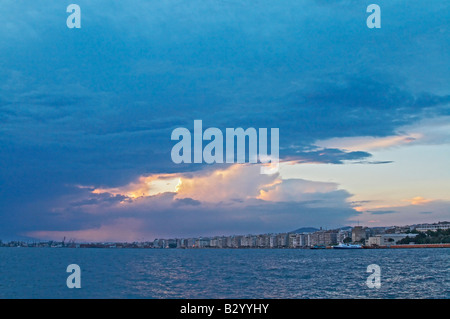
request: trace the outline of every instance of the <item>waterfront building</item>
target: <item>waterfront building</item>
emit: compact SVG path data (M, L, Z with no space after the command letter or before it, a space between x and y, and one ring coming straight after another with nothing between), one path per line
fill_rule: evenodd
M187 240L187 246L188 248L192 248L196 245L195 244L196 239L194 238L190 238L188 239Z
M209 246L215 248L217 247L218 239L216 238L212 238L210 241Z
M296 248L298 245L297 236L298 235L294 233L290 233L289 235L288 233L288 247L291 248Z
M308 238L307 234L298 234L298 243L299 247L304 247L308 246Z
M352 238L352 235L351 230L339 230L337 234L337 242L339 243L343 243L346 238Z
M361 226L355 226L352 230L352 242L361 242L361 241L366 239L366 233L365 229Z
M268 248L274 248L276 244L276 237L273 235L268 235L268 241L269 243Z
M289 243L289 234L285 233L282 233L277 235L277 247L282 248L288 247Z
M401 240L407 237L413 238L412 237L417 237L417 234L411 234L413 233L405 234L407 233L399 234L393 233L395 234L382 234L369 237L367 244L369 246L387 246L396 244Z

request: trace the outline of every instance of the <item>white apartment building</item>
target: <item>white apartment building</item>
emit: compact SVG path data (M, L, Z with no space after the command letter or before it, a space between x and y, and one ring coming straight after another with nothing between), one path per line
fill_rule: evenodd
M420 232L425 232L429 230L431 231L444 230L450 229L450 223L443 223L441 224L426 224L418 225L415 229Z
M417 236L417 234L407 234L403 233L405 234L382 234L370 237L369 237L367 245L370 246L375 245L380 246L384 246L393 245L397 243L399 241L407 237L408 237L412 238Z

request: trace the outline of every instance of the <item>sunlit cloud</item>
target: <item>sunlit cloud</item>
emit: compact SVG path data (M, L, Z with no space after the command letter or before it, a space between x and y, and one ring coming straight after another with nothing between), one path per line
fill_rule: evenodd
M181 183L178 189L177 198L192 198L200 201L211 202L229 201L230 200L258 198L262 189L269 187L275 183L280 183L279 174L268 175L260 174L260 165L243 165L235 164L226 169L209 172L203 175L181 178Z
M339 186L335 183L318 182L302 179L283 179L277 174L268 175L260 173L260 165L235 164L223 169L202 171L188 174L171 174L143 176L123 187L107 188L93 188L91 194L108 194L112 196L124 196L128 200L122 200L120 204L125 204L148 197L165 193L174 193L174 200L179 200L187 198L204 203L217 203L252 199L273 202L291 201L295 202L316 200L316 194L325 194L337 191Z
M289 230L295 225L314 224L328 225L356 213L347 201L351 195L343 190L339 190L337 184L311 181L303 179L282 179L278 173L270 175L260 173L260 165L236 164L220 169L208 169L189 173L157 174L141 176L122 186L112 187L78 186L79 194L66 201L62 200L52 210L57 218L65 221L84 220L78 225L68 225L69 230L51 229L41 229L25 234L30 237L48 239L74 238L81 241L108 241L113 239L121 241L148 239L172 234L187 235L229 234L252 231L258 233Z
M383 149L407 144L414 142L423 137L423 135L418 133L413 133L408 135L395 136L381 137L380 138L368 136L356 137L338 138L334 138L317 142L317 146L318 145L322 147L333 148L337 148L344 149L350 151L370 151L379 149Z
M423 198L423 197L418 196L411 199L406 199L402 201L408 202L413 205L423 205L431 202L433 200Z
M332 192L337 190L338 185L334 183L317 182L304 180L300 179L287 179L280 182L275 183L266 187L267 188L262 189L258 198L268 201L292 201L311 200L312 198L311 194L323 193L327 193Z
M433 202L433 200L427 199L419 196L409 199L392 199L376 200L368 201L359 205L352 207L357 211L363 213L369 213L375 215L379 215L391 213L396 213L393 209L398 208L402 208L407 207L411 205L422 205L427 204Z
M399 225L425 223L440 221L448 221L450 216L449 213L450 201L442 200L433 200L425 199L422 197L417 197L407 200L401 200L392 206L386 205L382 207L364 210L356 216L349 217L349 221L352 225L358 223L362 225L371 223L369 224L376 226Z
M94 194L99 194L108 193L112 195L120 195L125 196L132 199L143 197L151 196L167 192L177 192L181 184L181 178L174 174L155 174L157 175L143 176L139 177L138 180L127 185L122 187L110 188L96 188L91 192Z
M203 171L195 173L185 174L181 173L175 174L154 174L147 176L141 176L136 180L124 186L112 188L93 188L92 194L108 194L116 196L124 196L130 199L138 199L164 193L176 193L176 199L190 198L201 201L208 202L216 202L239 199L258 198L262 189L268 188L275 183L281 183L278 174L267 175L265 174L260 174L260 165L254 165L236 164L224 169Z
M366 136L348 137L334 138L323 140L316 141L316 146L327 148L334 148L343 149L349 151L373 151L387 149L402 146L422 144L446 144L450 143L450 116L441 116L421 120L416 123L399 127L397 131L397 135L382 137Z

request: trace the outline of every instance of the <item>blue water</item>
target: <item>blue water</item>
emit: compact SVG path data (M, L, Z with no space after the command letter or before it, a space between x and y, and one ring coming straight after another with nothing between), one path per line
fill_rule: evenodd
M38 248L0 248L0 298L450 298L450 249L359 250L250 250L213 249L191 250L168 249L164 250L112 249L60 249ZM66 269L69 264L78 264L81 268L81 289L69 289L66 285L67 276ZM366 271L369 264L378 264L381 268L381 289L369 289L365 281L369 275Z

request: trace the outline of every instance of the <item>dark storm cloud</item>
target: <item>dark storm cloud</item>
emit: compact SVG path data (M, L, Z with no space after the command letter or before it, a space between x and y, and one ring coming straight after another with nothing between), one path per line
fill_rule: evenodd
M193 206L197 206L201 205L201 202L197 200L195 200L191 198L184 198L182 199L175 199L174 203L174 207L184 206L188 205Z
M90 198L78 201L71 202L69 205L72 207L78 207L94 205L109 203L110 204L116 204L120 202L126 201L129 199L125 196L121 195L99 194L92 194L91 193Z
M339 149L324 149L320 150L311 151L303 152L297 152L296 156L292 158L300 163L307 162L328 163L337 164L341 164L345 161L357 160L367 158L371 156L371 154L366 152L358 151L347 152Z
M372 214L373 215L377 215L392 214L396 213L396 211L388 210L382 210L378 211L366 211Z
M392 161L357 161L352 163L357 164L369 164L374 165L385 164L389 164L394 162Z

